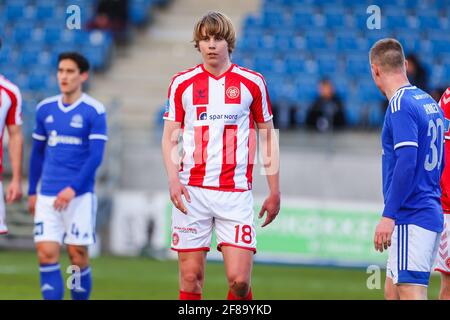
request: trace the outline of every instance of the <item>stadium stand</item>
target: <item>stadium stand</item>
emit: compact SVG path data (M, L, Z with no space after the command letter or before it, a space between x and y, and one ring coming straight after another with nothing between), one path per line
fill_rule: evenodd
M116 47L123 45L115 40L112 33L106 30L91 29L87 27L95 15L98 1L94 0L0 0L0 37L2 41L2 46L0 50L0 73L18 85L23 97L23 131L25 139L24 158L24 170L26 175L28 168L28 157L34 121L34 114L37 103L44 98L59 93L56 77L57 59L59 54L64 51L76 50L82 52L90 60L92 68L91 79L96 79L99 73L105 73L117 59L115 55ZM30 245L31 223L26 207L26 200L9 207L11 212L23 213L11 215L11 227L9 237L3 239L3 245L10 246L13 240L15 247L26 247ZM163 6L171 0L128 0L128 24L132 33L136 33L136 28L144 26L151 22L157 6ZM79 6L81 19L81 29L70 30L67 25L67 20L71 13L67 12L67 8L73 5ZM108 102L109 122L110 127L117 135L120 130L116 124L117 102L110 98ZM5 181L11 171L8 160L5 164ZM104 188L108 188L115 177L108 177ZM105 202L100 196L100 213ZM4 142L4 153L6 158L8 151ZM109 148L109 153L117 154L116 150ZM85 89L89 92L91 87L88 83ZM104 217L99 213L100 220ZM119 139L115 139L116 145ZM104 178L100 173L100 179Z
M89 30L85 27L95 14L97 1L87 0L0 0L0 36L3 40L3 46L0 52L0 72L13 82L17 83L22 92L24 104L24 119L32 120L36 103L43 98L58 92L57 82L54 76L58 54L63 51L78 50L85 54L90 61L94 71L103 71L107 69L113 58L112 54L115 46L111 32L103 30ZM133 26L142 25L151 21L152 6L163 4L167 0L129 0L129 23ZM80 7L82 30L69 30L66 25L66 19L71 15L65 11L72 5L76 5ZM30 136L32 128L32 121L25 121L24 134Z
M368 51L374 42L386 36L396 37L402 42L406 54L415 53L424 63L430 77L432 89L448 84L450 77L450 69L448 65L448 54L450 50L450 37L444 32L450 29L448 12L436 9L445 7L446 0L401 0L391 1L381 4L381 30L368 30L366 23L369 16L366 12L367 8L373 1L340 0L331 2L319 0L264 0L261 5L260 12L246 17L240 38L233 58L235 62L255 69L265 75L272 99L280 108L279 113L286 113L283 107L295 103L302 114L317 93L316 85L320 78L325 76L333 80L344 102L349 123L353 126L379 127L382 123L384 115L383 98L372 82L368 60ZM303 124L304 117L297 117L299 125ZM280 122L280 128L287 127L287 122ZM288 119L284 115L279 119Z

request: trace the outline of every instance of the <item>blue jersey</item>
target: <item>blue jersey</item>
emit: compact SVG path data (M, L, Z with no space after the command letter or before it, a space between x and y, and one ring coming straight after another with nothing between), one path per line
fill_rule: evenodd
M382 142L383 154L382 158L383 190L385 202L390 193L393 173L396 162L395 150L404 146L418 147L416 168L412 187L396 215L396 224L413 224L432 231L441 232L443 228L443 213L440 199L441 195L440 180L443 168L444 118L442 111L437 104L428 94L414 86L409 85L399 89L391 99L386 113L382 133Z
M38 140L47 141L41 181L41 194L51 196L57 195L62 190L72 184L89 156L89 141L93 139L107 140L107 130L105 109L102 104L86 94L82 94L79 100L68 106L63 105L61 95L45 99L37 105L36 118L36 126L33 133L33 138ZM77 194L81 194L94 191L95 173Z

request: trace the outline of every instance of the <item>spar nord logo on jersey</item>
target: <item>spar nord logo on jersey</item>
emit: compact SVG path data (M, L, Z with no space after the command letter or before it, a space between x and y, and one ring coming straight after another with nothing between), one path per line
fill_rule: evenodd
M207 110L206 106L201 106L196 108L197 120L207 120Z
M82 143L82 139L78 137L73 136L69 136L59 135L58 134L56 130L52 130L50 133L48 140L48 146L53 147L57 146L58 144L77 145L81 145Z

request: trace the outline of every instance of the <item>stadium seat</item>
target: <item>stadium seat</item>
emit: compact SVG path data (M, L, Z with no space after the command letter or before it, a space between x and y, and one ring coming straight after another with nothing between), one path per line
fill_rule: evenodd
M431 13L433 12L429 12L427 13L419 13L417 18L418 20L418 28L421 30L428 30L432 32L437 31L443 28L444 23L441 23L441 18L438 13L439 12Z
M151 11L152 4L151 0L130 0L128 1L129 5L128 9L129 11L129 18L132 23L136 25L142 25L150 21L151 17L150 11Z
M305 36L305 45L307 50L314 51L323 51L327 50L328 46L327 39L327 33L324 31L320 30L313 30L315 31L308 32Z
M350 76L357 76L361 74L370 74L370 67L368 57L367 55L350 55L347 60L346 67L346 73Z
M35 17L40 21L45 20L49 20L56 16L57 14L56 15L57 8L51 3L47 2L40 4L38 3L35 9L36 11Z
M7 20L11 21L15 21L19 20L24 16L26 7L28 6L28 1L18 0L13 3L11 2L6 5L5 10L5 16Z

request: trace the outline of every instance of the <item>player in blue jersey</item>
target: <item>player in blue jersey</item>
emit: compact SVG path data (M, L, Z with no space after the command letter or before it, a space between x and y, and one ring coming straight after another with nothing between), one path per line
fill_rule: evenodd
M426 299L430 274L437 252L440 236L443 229L443 213L440 199L441 195L440 180L444 165L443 151L444 131L444 116L436 102L425 92L409 83L406 73L407 64L401 44L396 39L382 39L375 43L370 51L370 59L372 75L376 85L389 101L382 132L382 154L383 190L385 206L381 220L376 228L374 240L375 249L381 251L388 250L387 274L385 289L385 299Z
M30 162L29 189L29 209L34 215L35 227L34 236L40 267L40 277L41 291L44 299L62 299L64 295L64 283L59 263L60 248L63 243L67 245L67 250L75 273L72 277L71 293L72 299L81 300L88 299L92 288L91 270L89 263L87 246L95 242L96 199L94 189L96 171L101 163L107 139L106 115L104 105L82 92L82 84L88 79L89 63L81 54L69 52L59 55L57 76L61 94L44 100L38 104L36 112L36 123L33 135L33 143ZM41 181L40 191L37 193L37 184Z

